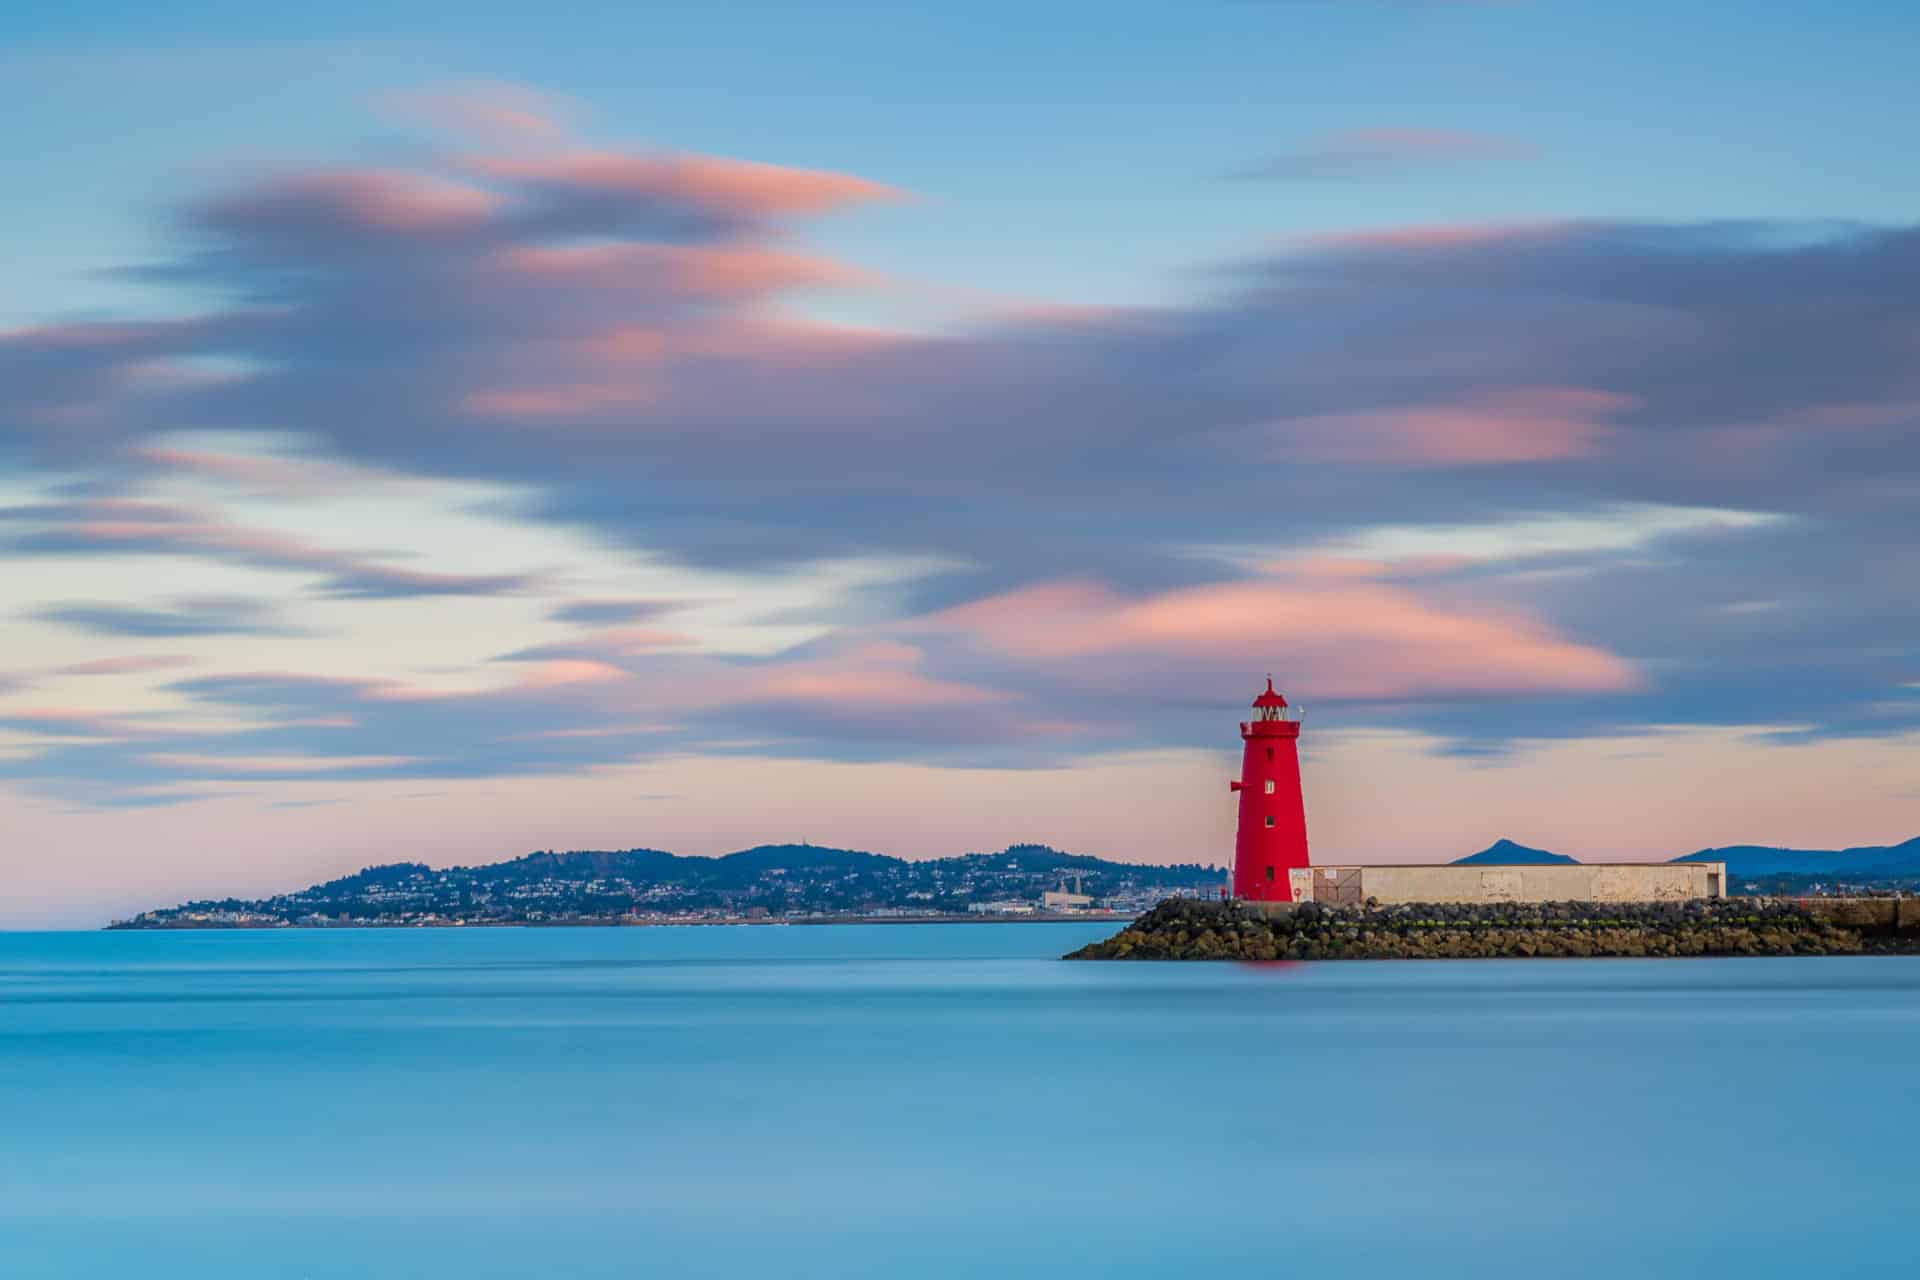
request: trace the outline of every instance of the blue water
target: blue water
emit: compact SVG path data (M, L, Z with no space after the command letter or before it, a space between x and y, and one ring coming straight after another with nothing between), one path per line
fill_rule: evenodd
M1920 1193L1920 959L1399 962L1282 966L1061 964L1051 958L1111 926L1020 925L0 935L0 1277L1180 1276L1225 1263L1252 1275L1422 1276L1801 1276L1911 1267Z

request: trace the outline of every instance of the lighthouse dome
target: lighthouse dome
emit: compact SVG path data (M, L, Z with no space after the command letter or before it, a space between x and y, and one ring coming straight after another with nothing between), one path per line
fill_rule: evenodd
M1267 679L1265 691L1257 696L1250 705L1257 709L1281 709L1289 705L1283 696L1274 690L1271 675Z

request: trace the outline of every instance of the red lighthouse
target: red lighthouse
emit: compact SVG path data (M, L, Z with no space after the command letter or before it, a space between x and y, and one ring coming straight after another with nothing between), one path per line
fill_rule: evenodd
M1265 691L1252 702L1256 717L1240 725L1244 746L1241 779L1230 784L1240 797L1233 881L1233 897L1261 901L1293 902L1289 870L1310 866L1297 749L1301 723L1289 716L1287 700L1274 690L1270 676Z

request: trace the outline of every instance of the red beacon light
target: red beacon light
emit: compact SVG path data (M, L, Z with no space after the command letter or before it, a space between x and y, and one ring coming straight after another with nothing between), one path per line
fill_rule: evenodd
M1233 896L1240 900L1293 902L1290 871L1310 866L1297 747L1302 724L1268 676L1266 689L1252 701L1255 718L1239 725L1244 745L1241 778L1230 785L1240 796L1233 879Z

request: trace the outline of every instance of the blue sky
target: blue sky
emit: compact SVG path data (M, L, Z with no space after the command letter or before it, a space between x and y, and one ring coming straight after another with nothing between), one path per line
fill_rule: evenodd
M1098 302L1162 298L1188 288L1190 273L1275 237L1326 228L1504 218L1881 218L1920 199L1902 122L1911 99L1912 18L1894 4L1823 5L1816 21L1793 3L1269 3L1210 4L572 5L565 23L523 5L331 5L312 11L242 4L26 6L15 9L0 102L18 128L10 151L33 200L7 202L0 233L36 244L4 308L12 316L144 299L96 277L102 266L152 249L156 208L232 165L336 155L391 134L379 102L406 87L482 79L534 84L575 100L593 135L880 177L926 201L915 217L875 216L817 233L824 243L891 271L963 277L999 290ZM1415 170L1392 181L1262 184L1218 179L1333 132L1372 126L1422 126L1486 134L1531 150L1529 158Z
M1307 791L1315 846L1348 857L1453 857L1502 835L1586 855L1661 856L1710 843L1894 841L1920 831L1920 538L1920 314L1910 15L1889 4L1250 2L1202 5L454 6L32 6L12 12L0 97L10 129L0 320L0 817L60 849L13 908L20 920L77 921L190 893L278 887L403 852L474 862L536 846L660 845L698 853L802 835L921 856L1033 838L1136 859L1224 855L1233 718L1267 669L1314 710ZM1367 789L1385 775L1403 802L1386 811Z

